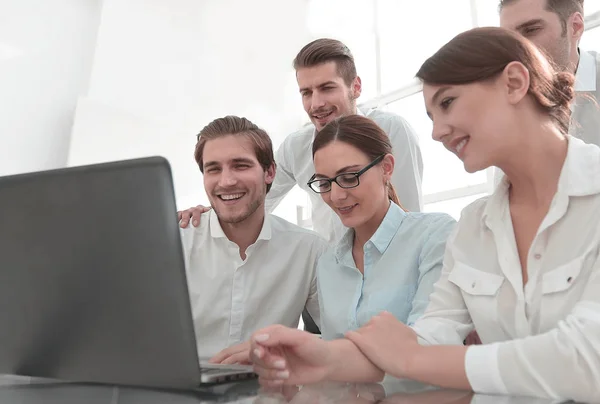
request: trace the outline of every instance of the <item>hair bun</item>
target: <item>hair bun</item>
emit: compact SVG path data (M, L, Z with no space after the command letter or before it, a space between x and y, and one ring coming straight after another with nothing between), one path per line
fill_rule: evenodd
M554 88L554 94L555 102L558 107L564 107L569 105L573 99L575 95L575 87L574 89L575 78L573 74L565 72L556 72L554 78L553 82Z

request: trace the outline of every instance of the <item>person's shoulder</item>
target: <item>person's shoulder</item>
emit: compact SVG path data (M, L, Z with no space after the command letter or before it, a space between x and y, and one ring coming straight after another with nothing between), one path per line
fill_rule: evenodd
M472 229L479 226L492 196L493 195L487 195L476 200L472 202L463 208L458 223L460 229Z
M301 127L297 130L287 135L283 141L282 145L292 145L299 142L306 141L306 140L311 141L313 137L315 128L312 123L307 123Z
M415 131L406 119L396 113L375 109L367 112L365 115L371 119L387 133L392 141L397 140L395 141L406 139L410 141L418 143L418 138Z
M595 50L580 50L580 60L585 58L585 62L586 64L589 59L589 63L594 62L596 70L596 71L600 71L600 52L599 52ZM596 77L597 82L600 82L600 76L599 78L597 74ZM599 91L598 87L596 90Z
M380 125L380 126L384 124L387 125L395 124L396 125L409 125L406 119L400 115L396 113L379 109L373 109L366 112L365 115Z
M457 222L453 217L446 213L440 212L407 212L406 220L412 223L413 226L421 227L425 233L434 233L440 231L450 231L454 229L457 223Z
M427 223L456 223L456 220L450 215L446 213L442 212L406 212L407 216L413 220L422 222Z
M580 52L585 52L591 55L595 58L599 65L600 63L600 54L598 51L592 50L583 50Z
M190 221L189 225L185 228L180 228L180 232L182 239L193 239L196 235L201 234L207 230L210 222L212 209L208 211L201 214L200 218L200 222L196 228Z

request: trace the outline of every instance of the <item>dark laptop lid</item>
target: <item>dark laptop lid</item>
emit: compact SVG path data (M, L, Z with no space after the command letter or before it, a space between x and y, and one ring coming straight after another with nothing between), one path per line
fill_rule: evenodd
M0 373L15 374L106 383L176 387L191 387L199 382L199 367L183 259L170 166L163 157L146 158L4 177L0 179Z

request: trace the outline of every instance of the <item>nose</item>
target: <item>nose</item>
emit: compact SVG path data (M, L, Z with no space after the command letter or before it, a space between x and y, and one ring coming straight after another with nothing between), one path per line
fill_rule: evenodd
M312 93L311 102L311 110L314 111L325 106L325 98L319 91L315 91Z
M218 185L221 187L225 188L234 186L237 182L237 178L232 170L228 169L223 169L219 177Z
M451 127L445 123L441 121L434 121L433 125L432 136L433 140L440 142L444 142L444 138L449 135L450 135L451 131Z
M347 190L341 187L335 182L334 183L333 181L332 186L330 193L330 197L332 201L341 201L347 198L347 194L348 194Z

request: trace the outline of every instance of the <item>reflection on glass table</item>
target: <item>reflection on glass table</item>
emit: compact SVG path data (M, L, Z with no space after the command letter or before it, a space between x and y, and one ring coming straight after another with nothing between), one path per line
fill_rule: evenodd
M80 383L58 382L42 379L33 379L8 376L0 376L0 404L47 404L51 403L72 404L165 404L233 403L244 404L364 404L372 403L387 404L506 404L512 403L525 404L548 404L554 401L527 397L491 396L474 394L470 392L442 389L412 381L387 378L381 383L365 384L341 383L322 383L304 386L292 386L268 390L259 387L255 380L220 385L187 391L174 391Z

